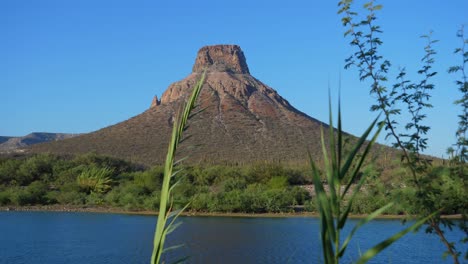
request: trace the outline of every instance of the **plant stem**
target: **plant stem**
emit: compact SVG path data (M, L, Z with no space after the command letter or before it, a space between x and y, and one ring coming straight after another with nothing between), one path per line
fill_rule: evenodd
M448 250L449 253L452 257L455 264L459 264L458 256L456 252L453 250L453 246L448 241L445 237L444 233L440 228L440 224L433 218L431 218L430 221L430 226L433 227L436 232L444 245L445 245Z

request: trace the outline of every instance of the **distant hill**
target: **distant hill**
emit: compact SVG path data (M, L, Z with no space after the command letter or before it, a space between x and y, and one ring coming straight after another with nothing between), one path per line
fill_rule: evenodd
M7 141L11 138L13 137L10 137L0 136L0 144L1 144Z
M309 149L314 156L321 157L320 128L329 126L303 113L296 109L273 89L251 76L243 51L236 45L217 45L204 47L199 50L191 74L184 79L170 85L160 99L154 98L148 110L130 119L95 132L64 140L31 146L31 152L50 152L59 154L72 153L84 153L92 151L150 165L163 163L166 152L174 116L191 91L203 70L207 69L207 77L199 98L199 108L204 110L189 121L190 126L187 131L188 137L182 145L180 157L188 155L187 163L219 163L241 164L257 162L287 162L298 163L307 162L307 153Z
M0 153L21 152L24 148L35 144L53 141L64 140L62 139L70 138L80 135L80 134L51 133L36 132L22 137L10 137L0 136Z

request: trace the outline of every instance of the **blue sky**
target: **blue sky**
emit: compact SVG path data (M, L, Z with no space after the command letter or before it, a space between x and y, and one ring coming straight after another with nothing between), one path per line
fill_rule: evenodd
M2 0L0 4L0 116L0 136L19 136L34 132L55 132L78 133L90 132L135 116L148 108L154 95L160 96L170 83L182 79L190 73L198 49L204 45L223 44L238 44L244 50L251 74L276 90L295 107L311 116L324 121L328 119L327 93L330 83L333 99L337 98L340 75L342 84L341 95L345 130L355 134L361 134L376 114L368 111L373 100L369 94L369 84L359 82L356 70L343 70L344 60L352 51L343 35L344 30L337 14L337 1L245 1L112 1L108 0L54 1L14 1ZM419 36L433 30L433 37L441 41L434 46L437 51L435 70L440 73L433 79L436 87L432 94L433 109L428 112L427 124L431 127L428 154L441 156L453 142L460 109L452 103L460 96L453 82L455 77L445 73L448 67L460 62L460 58L453 55L453 49L461 45L455 34L460 25L467 24L468 0L439 1L439 0L421 1L380 1L384 6L378 21L384 31L382 52L396 68L405 66L409 72L417 72L425 43ZM418 80L416 74L411 74L412 80ZM389 143L382 138L380 142Z

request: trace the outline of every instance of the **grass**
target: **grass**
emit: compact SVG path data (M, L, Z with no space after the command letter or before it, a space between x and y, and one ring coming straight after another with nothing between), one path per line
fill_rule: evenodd
M205 73L203 73L193 90L190 97L185 105L183 110L176 118L173 127L170 144L169 145L164 170L164 175L160 197L160 205L154 239L154 244L151 259L151 264L160 263L163 252L170 249L164 249L165 240L167 235L173 231L178 225L173 223L184 209L172 212L171 192L178 182L171 185L171 180L179 171L174 171L174 166L178 163L175 159L177 147L182 140L183 133L187 127L187 122L194 107L204 82L205 77Z
M378 123L378 116L355 144L345 159L343 149L343 134L341 124L341 109L338 110L338 119L337 132L333 127L332 112L330 103L329 114L330 112L329 127L328 144L325 144L323 128L322 131L322 148L325 166L325 180L329 186L329 191L326 193L321 175L310 154L311 167L312 168L321 226L320 233L325 264L338 264L343 257L350 241L358 229L381 214L391 206L392 202L378 209L360 220L355 226L342 243L341 232L345 226L354 201L366 179L365 174L361 174L360 171L365 159L382 129L382 125L378 126L376 131L369 142L365 141ZM413 231L419 228L430 216L416 222L409 227L381 242L362 254L356 263L365 263L386 248L409 232ZM351 192L351 186L357 181L357 183ZM342 190L341 185L346 187Z

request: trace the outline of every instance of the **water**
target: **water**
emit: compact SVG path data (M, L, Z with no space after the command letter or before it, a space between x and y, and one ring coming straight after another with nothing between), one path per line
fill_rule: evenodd
M86 213L39 212L0 212L0 263L16 264L23 263L113 263L149 263L151 252L156 216ZM246 218L214 217L181 217L183 223L169 238L168 245L184 243L184 246L165 255L169 263L183 256L190 256L188 263L321 263L321 251L319 241L318 220L313 218ZM437 237L420 232L416 234L409 234L386 250L370 263L451 263L450 258L445 261L441 258L444 248ZM398 220L378 220L371 223L358 232L348 249L344 263L350 263L368 248L404 228ZM450 241L459 241L462 236L461 232L455 231L447 234Z

